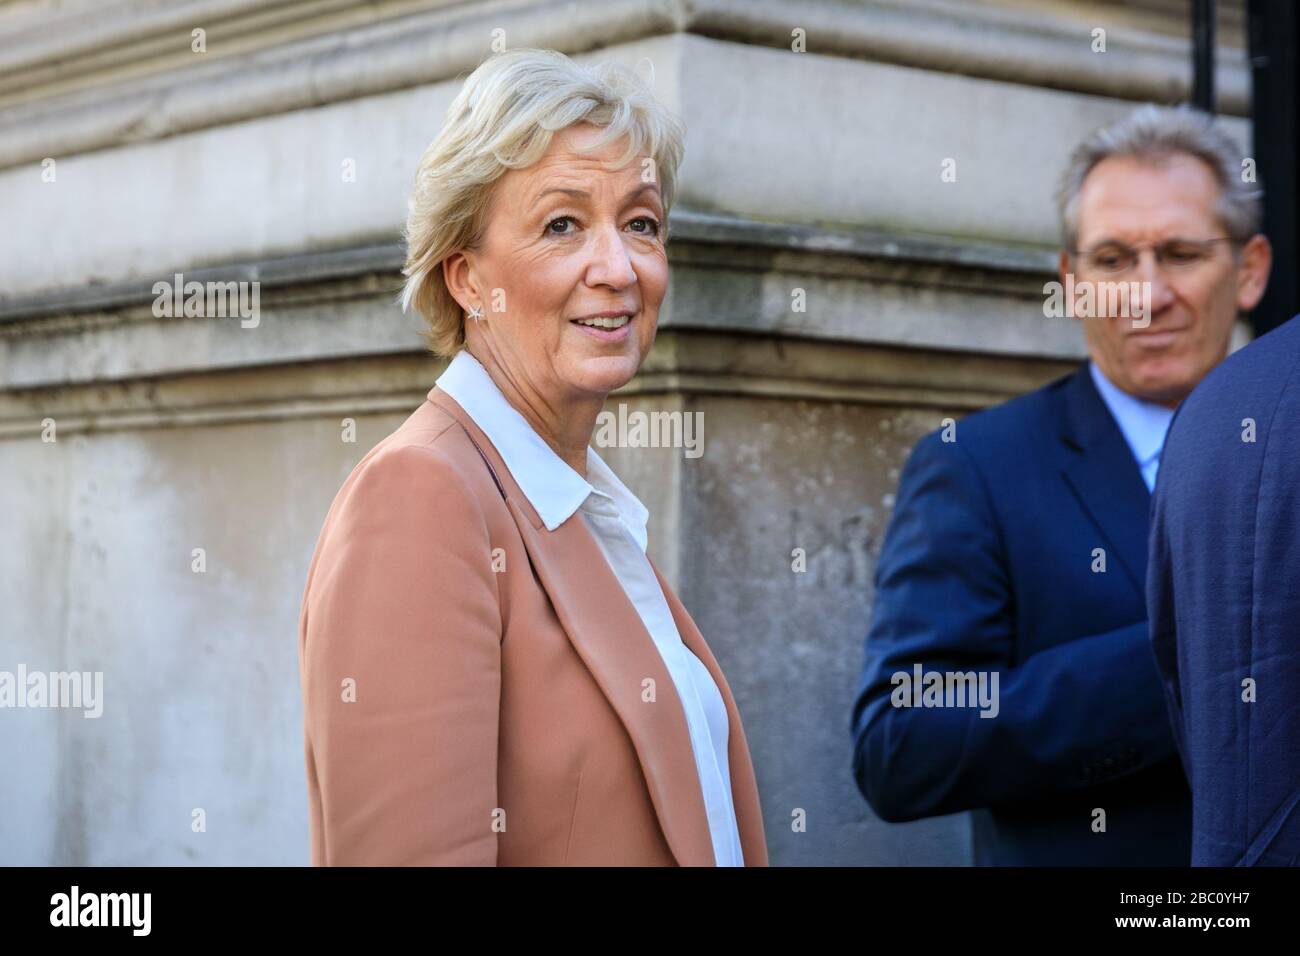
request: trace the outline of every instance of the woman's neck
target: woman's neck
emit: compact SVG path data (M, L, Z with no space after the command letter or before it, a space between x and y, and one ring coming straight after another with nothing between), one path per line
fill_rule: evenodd
M604 404L603 397L578 394L563 397L547 396L525 379L511 374L489 349L471 348L466 349L483 367L509 403L560 458L585 479L588 448L598 415Z

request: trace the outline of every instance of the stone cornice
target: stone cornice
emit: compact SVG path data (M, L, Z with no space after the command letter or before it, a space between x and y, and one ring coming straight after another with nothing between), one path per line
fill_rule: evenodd
M954 411L976 409L1029 390L1073 368L1077 362L1006 356L972 355L763 336L677 330L662 332L637 377L610 398L662 395L713 395L931 408ZM47 417L55 420L60 437L79 433L238 424L290 419L407 413L417 406L445 364L426 354L400 354L158 377L111 384L82 384L0 391L0 440L37 439Z
M709 249L722 250L720 263L734 262L737 250L750 249L767 255L783 252L821 255L804 259L804 265L823 274L850 274L849 260L890 262L892 277L906 282L908 271L939 267L948 272L973 270L981 274L1003 274L1020 289L1025 284L1014 277L1046 277L1055 269L1055 253L1048 249L971 241L955 237L889 234L876 231L765 222L679 209L670 217L673 261L708 261ZM186 281L259 281L267 289L349 279L370 275L386 275L398 282L405 249L400 241L358 247L184 270ZM141 281L76 287L19 298L0 297L0 333L7 324L133 308L153 301L152 283L173 279L169 273ZM936 277L928 271L924 281L931 282ZM990 283L982 277L981 288Z
M96 17L52 31L48 24L9 27L5 52L0 54L0 168L175 134L444 80L470 70L489 53L493 29L506 28L509 46L547 46L575 54L653 36L683 32L761 46L789 48L793 28L806 30L809 53L858 58L1123 99L1169 101L1187 96L1190 80L1189 42L1108 22L1099 11L1097 25L1108 27L1106 53L1092 53L1089 28L1051 16L945 0L789 3L766 0L494 0L467 5L426 0L328 0L311 4L301 1L197 0L166 12L151 3L123 3L117 17ZM1221 110L1239 115L1248 113L1249 66L1241 49L1221 48L1217 82ZM212 23L207 54L190 53L190 27Z

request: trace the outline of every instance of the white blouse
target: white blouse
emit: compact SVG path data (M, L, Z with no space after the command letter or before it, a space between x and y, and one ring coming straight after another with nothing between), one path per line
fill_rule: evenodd
M521 489L550 531L579 511L659 651L682 702L702 790L717 866L744 866L731 789L728 756L729 721L721 693L707 668L683 643L662 590L646 555L648 510L589 446L587 466L588 482L554 452L503 395L481 364L466 349L458 352L436 384L452 397L492 442Z

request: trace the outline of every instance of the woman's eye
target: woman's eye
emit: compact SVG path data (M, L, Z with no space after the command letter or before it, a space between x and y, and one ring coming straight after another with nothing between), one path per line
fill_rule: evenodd
M646 235L657 235L660 227L658 221L650 217L637 217L629 224L634 226L633 231ZM637 224L641 224L643 228L635 228Z
M573 230L565 228L556 228L557 224L573 224L573 218L568 216L561 216L550 221L547 225L547 231L553 234L560 235L567 234Z

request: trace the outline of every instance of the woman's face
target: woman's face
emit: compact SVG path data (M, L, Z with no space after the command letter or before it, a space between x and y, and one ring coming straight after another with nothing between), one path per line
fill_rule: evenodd
M665 215L657 177L642 173L654 167L642 156L615 170L601 165L619 157L624 144L616 142L589 156L575 151L598 137L602 128L582 123L556 133L545 156L528 168L507 171L495 186L484 234L477 249L464 252L467 280L483 310L482 319L466 318L466 339L472 353L488 360L520 390L557 406L574 399L603 397L632 379L654 341L659 308L667 289L668 271L663 222ZM449 287L469 310L453 272L448 274Z

